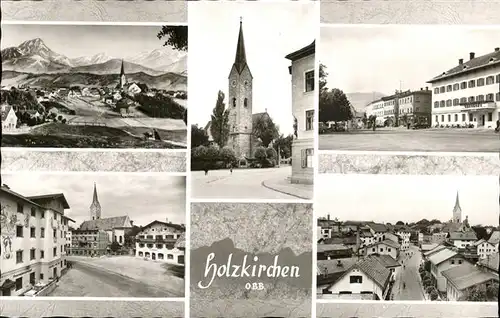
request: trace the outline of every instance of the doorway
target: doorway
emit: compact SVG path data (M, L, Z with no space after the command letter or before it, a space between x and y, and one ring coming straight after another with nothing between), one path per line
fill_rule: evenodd
M152 253L152 260L156 260L156 254L154 253Z
M55 266L53 269L53 279L56 279L57 277L57 269Z
M485 125L485 115L483 114L479 116L479 120L478 127L481 127Z

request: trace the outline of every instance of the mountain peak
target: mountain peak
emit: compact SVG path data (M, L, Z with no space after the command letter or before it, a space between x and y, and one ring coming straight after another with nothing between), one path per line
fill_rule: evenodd
M48 53L52 51L45 45L45 44L41 38L36 38L29 40L25 41L18 46L18 48L23 55L27 55L38 54L39 52Z

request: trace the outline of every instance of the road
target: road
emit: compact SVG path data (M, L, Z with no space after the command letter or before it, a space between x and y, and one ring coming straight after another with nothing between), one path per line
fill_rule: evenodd
M401 258L405 267L401 266L399 275L396 279L394 286L394 300L425 300L422 289L420 281L418 276L419 274L418 270L420 263L421 259L421 255L417 247L411 244L409 250L404 253L413 253L412 257L404 255ZM403 289L403 282L407 286Z
M49 296L84 297L174 297L167 291L154 286L149 285L137 280L105 270L79 262L74 262L73 268L69 269L67 273L61 277L57 287Z
M416 130L394 129L381 129L374 131L364 130L360 131L330 134L324 134L319 136L319 150L347 150L370 151L421 151L425 152L429 151L440 152L498 152L500 149L500 135L492 130L478 129L453 129L434 129Z
M293 199L297 199L296 197L269 189L262 185L263 181L277 178L281 178L285 179L291 175L291 166L280 168L256 169L234 169L232 174L227 170L217 170L209 171L207 177L203 171L193 171L191 175L192 197L196 199Z

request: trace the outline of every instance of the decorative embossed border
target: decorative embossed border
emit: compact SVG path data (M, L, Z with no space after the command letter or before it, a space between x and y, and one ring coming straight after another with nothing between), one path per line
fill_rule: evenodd
M488 175L495 176L500 175L500 160L498 154L492 153L473 153L467 154L455 153L451 154L447 153L411 153L405 154L386 152L358 152L350 151L340 152L327 151L318 153L318 173L354 174L425 175Z
M156 151L142 150L138 151L132 150L121 150L113 149L109 150L97 149L90 150L84 149L63 150L59 149L41 149L19 148L2 148L2 173L10 172L31 171L86 171L90 172L94 171L117 172L175 172L182 173L186 172L186 150L178 150Z
M43 1L2 1L1 5L2 13L2 19L5 21L56 21L119 22L154 22L187 23L187 1L113 1L91 0L45 0Z
M483 24L498 24L500 13L500 0L368 0L349 0L345 1L341 0L321 0L321 23L352 24Z

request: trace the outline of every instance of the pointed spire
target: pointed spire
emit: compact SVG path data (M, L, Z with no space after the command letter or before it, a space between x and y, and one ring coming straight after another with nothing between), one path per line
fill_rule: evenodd
M245 49L243 32L242 27L242 17L240 17L240 26L236 53L234 65L235 65L237 71L241 73L241 72L247 63L246 58L246 53Z
M98 203L99 203L98 197L97 195L96 184L94 181L94 185L93 200L93 204Z
M122 58L121 69L120 76L121 74L121 76L125 74L124 69L124 61Z
M96 187L96 183L94 182L93 200L91 205L90 208L90 212L91 218L92 220L96 220L101 218L101 207L98 199Z
M461 221L462 211L460 205L459 198L459 194L457 190L456 200L455 205L453 211L453 221L457 223L460 223Z

